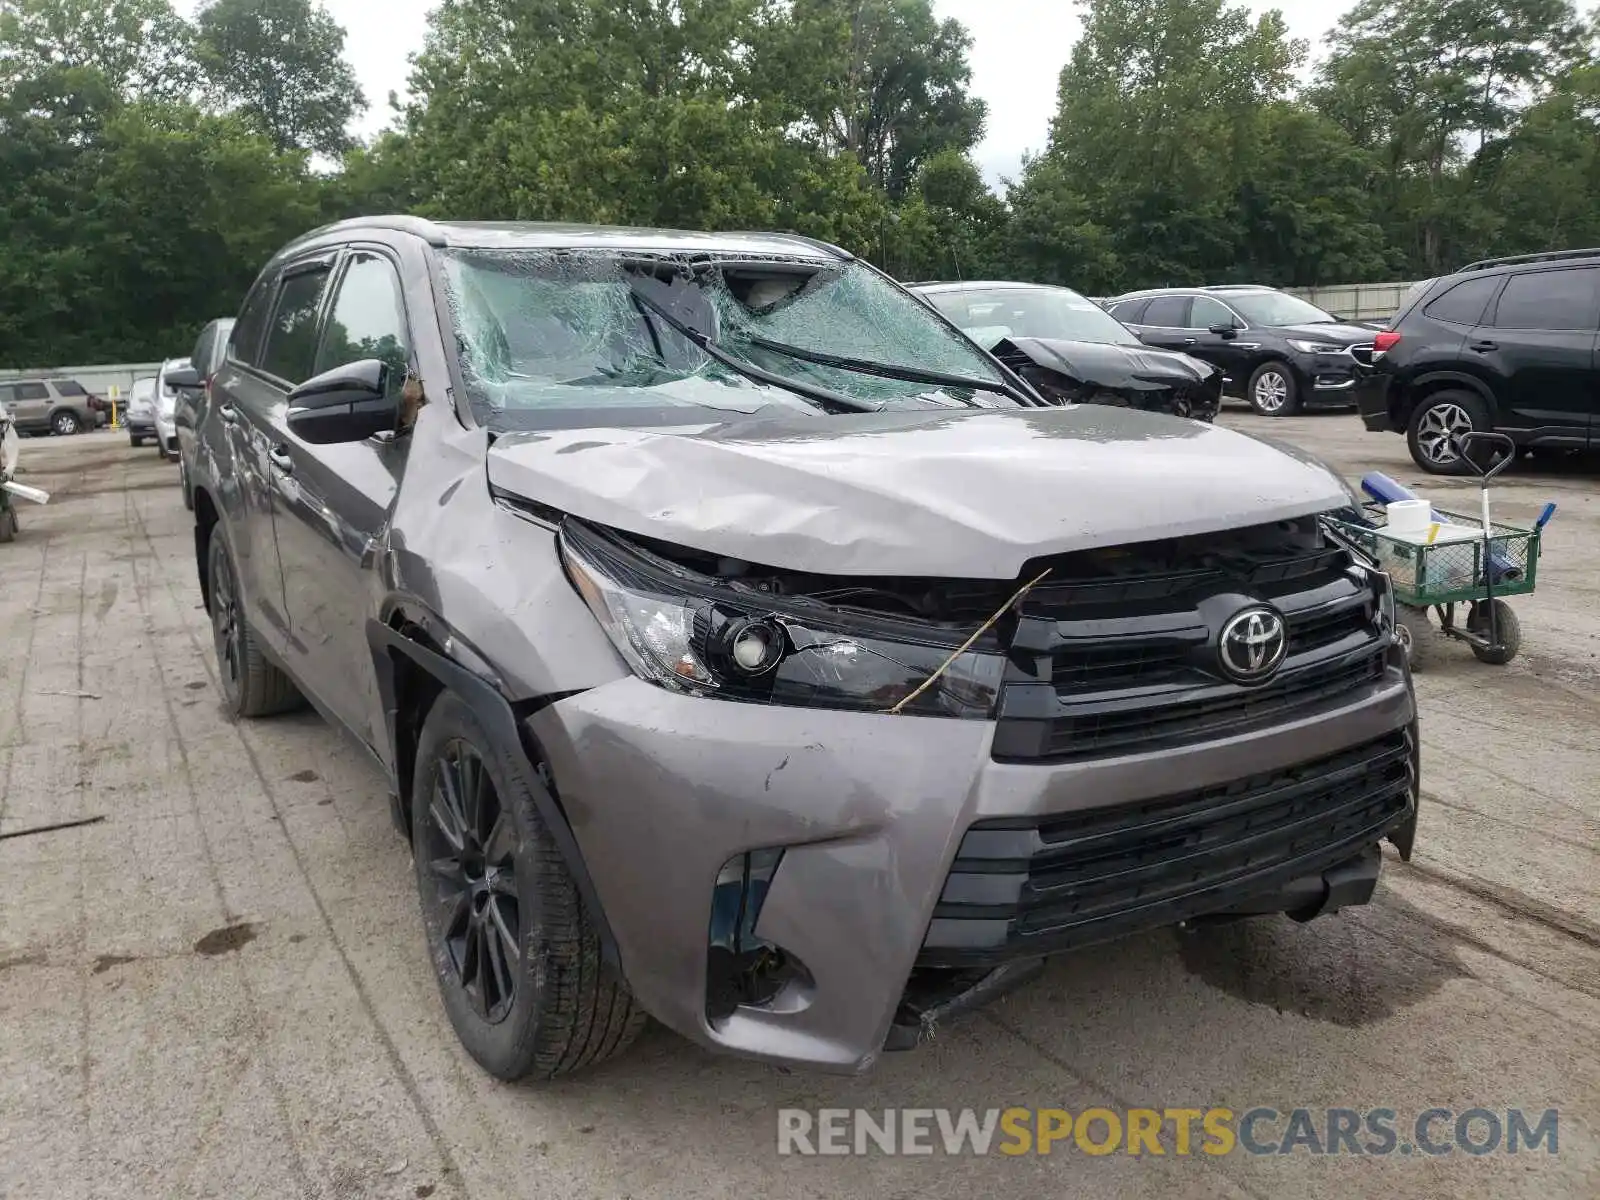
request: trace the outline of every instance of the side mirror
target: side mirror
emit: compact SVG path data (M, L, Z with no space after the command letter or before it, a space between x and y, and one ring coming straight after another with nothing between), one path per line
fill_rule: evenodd
M1237 336L1237 328L1231 323L1224 322L1211 325L1209 328L1209 332L1227 339L1231 339Z
M334 368L301 384L288 395L287 424L295 436L310 444L329 444L362 441L379 433L396 429L399 410L398 399L388 393L389 366L380 360L368 359Z
M199 372L193 367L170 370L166 376L166 385L175 390L201 390L204 386L204 381Z

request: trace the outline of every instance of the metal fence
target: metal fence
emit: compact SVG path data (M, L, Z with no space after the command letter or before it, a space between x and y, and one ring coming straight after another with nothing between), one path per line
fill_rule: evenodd
M1405 294L1414 285L1414 281L1401 282L1370 283L1283 289L1337 316L1357 320L1386 320L1394 316Z
M90 393L108 398L113 386L117 387L121 396L126 398L134 381L141 378L154 378L159 374L162 363L149 363L92 365L88 366L70 366L22 370L0 370L0 382L24 379L62 378L74 380Z

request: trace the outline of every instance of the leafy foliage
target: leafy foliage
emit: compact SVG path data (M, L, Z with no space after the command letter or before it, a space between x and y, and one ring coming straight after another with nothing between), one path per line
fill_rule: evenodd
M196 54L200 65L224 104L245 116L280 152L303 150L337 154L350 146L348 126L366 103L350 65L342 58L346 32L312 0L215 0L197 14Z
M1328 37L1314 70L1276 11L1252 16L1241 0L1077 0L1085 27L1062 74L1048 143L1002 195L988 187L971 159L987 113L970 89L967 30L935 16L930 0L442 0L413 64L410 97L382 134L358 143L349 128L365 104L343 54L345 35L314 0L214 0L189 24L163 0L0 0L0 366L178 353L207 319L233 310L261 264L286 240L322 222L367 213L793 230L841 245L902 278L1019 278L1064 283L1096 296L1146 284L1244 280L1290 285L1422 277L1473 257L1600 242L1600 79L1594 22L1581 20L1568 0L1358 0Z

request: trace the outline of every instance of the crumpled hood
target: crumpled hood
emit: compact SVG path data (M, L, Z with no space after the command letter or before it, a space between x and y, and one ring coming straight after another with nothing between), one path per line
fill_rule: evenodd
M1015 579L1031 557L1253 525L1333 509L1348 502L1342 482L1322 466L1227 429L1130 409L1086 405L1041 409L886 412L827 417L793 416L671 428L597 428L504 435L488 452L488 475L492 487L544 506L638 535L772 567L823 574Z
M1178 352L1161 351L1138 345L1123 345L1056 339L1015 337L1006 339L993 348L993 353L1004 359L1013 350L1041 366L1097 386L1119 389L1153 390L1205 382L1217 373L1212 365Z

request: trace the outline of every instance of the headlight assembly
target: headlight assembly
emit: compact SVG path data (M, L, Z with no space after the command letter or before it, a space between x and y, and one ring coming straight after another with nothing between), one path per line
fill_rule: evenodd
M1343 345L1317 342L1312 340L1288 339L1288 344L1297 351L1308 354L1344 354L1347 348Z
M560 527L561 557L572 582L635 675L672 691L761 703L885 712L903 702L900 713L978 719L991 717L1005 662L990 643L956 654L971 632L869 613L852 614L800 598L774 598L694 572L570 520Z

